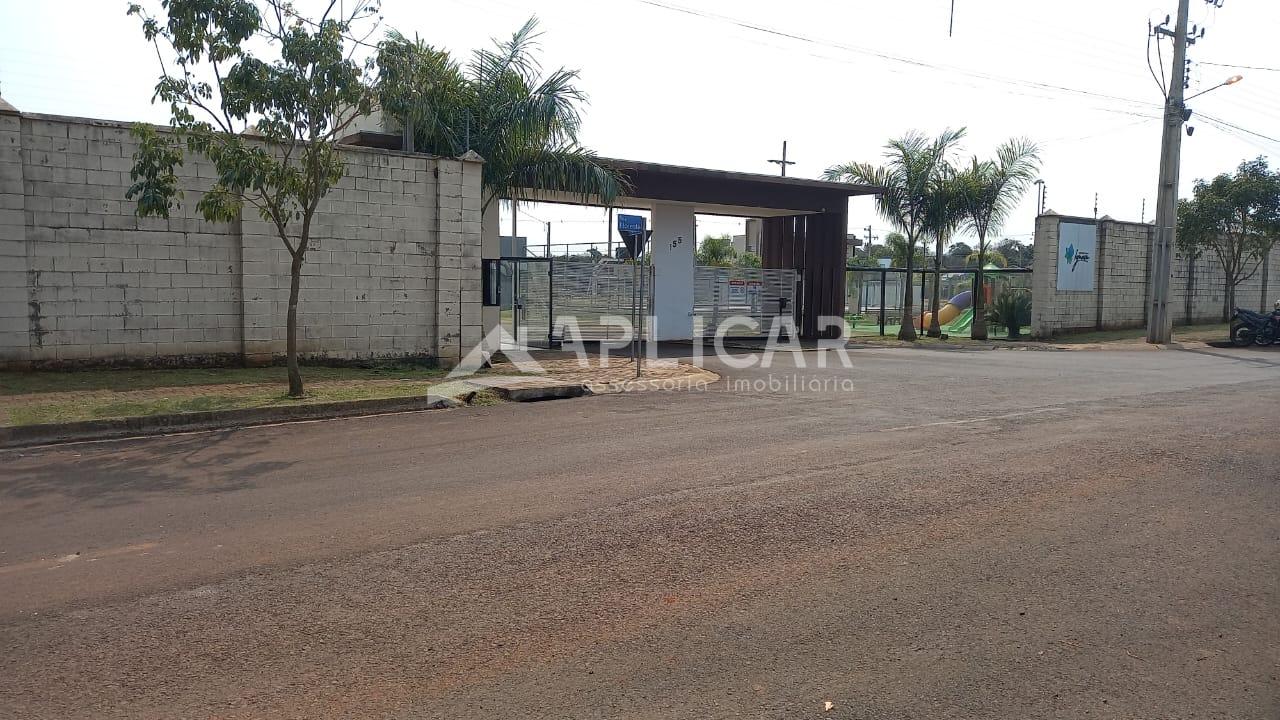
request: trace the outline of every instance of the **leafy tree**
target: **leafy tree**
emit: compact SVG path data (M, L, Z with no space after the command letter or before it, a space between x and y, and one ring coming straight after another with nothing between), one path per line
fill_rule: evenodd
M913 316L914 301L911 285L916 256L917 242L927 234L928 215L931 201L930 187L939 165L965 133L961 130L946 130L939 138L930 139L916 131L889 142L885 148L885 164L881 166L856 162L835 165L825 170L824 179L881 186L885 191L876 197L877 212L904 234L907 277L903 306L904 319ZM912 341L917 338L912 322L903 322L899 331L899 339Z
M995 250L1001 253L1007 260L1009 265L1019 267L1028 268L1032 267L1033 253L1033 246L1010 238L1005 238L995 245Z
M966 267L978 268L981 261L983 270L987 265L994 265L1001 268L1005 268L1009 266L1008 259L998 250L990 249L985 252L985 257L981 257L978 251L974 250L965 258L965 263Z
M911 248L906 235L892 231L885 236L885 247L892 266L898 268L904 268L909 266L922 265L926 259L922 248Z
M982 160L975 156L968 167L959 174L959 181L963 189L960 195L965 210L967 225L978 237L976 272L974 278L973 308L975 321L971 327L971 338L986 340L988 323L979 321L985 317L983 286L984 279L983 268L986 263L988 235L998 229L1016 207L1034 179L1039 168L1038 148L1029 139L1021 138L1007 141L998 148L994 159Z
M762 268L762 258L757 254L749 252L745 252L738 255L734 263L735 266L741 268Z
M206 220L226 222L237 220L248 203L274 231L291 256L286 357L290 397L304 394L297 353L300 276L311 241L318 204L344 175L345 167L335 144L357 116L370 112L375 98L366 80L366 69L351 58L353 25L376 14L376 2L351 0L346 13L339 13L339 0L329 0L318 19L302 17L287 0L161 0L162 16L154 16L135 3L127 11L141 19L144 37L154 45L162 70L153 99L169 104L172 133L138 124L132 132L139 141L126 199L135 200L137 215L166 217L182 198L175 171L189 153L205 156L213 163L216 177L194 206Z
M966 243L957 241L951 244L947 251L946 261L948 266L953 267L964 267L966 263L966 258L974 252L974 248Z
M530 18L509 40L497 42L493 49L476 50L465 69L452 60L448 53L392 31L378 48L379 95L384 113L410 129L416 150L443 156L457 156L473 150L484 158L483 177L486 209L494 199L518 199L528 190L566 193L583 200L609 205L627 188L624 174L605 166L577 141L581 122L579 107L587 97L576 85L580 72L561 68L544 75L534 52L537 46L537 18Z
M1251 278L1266 261L1280 234L1280 173L1272 173L1265 159L1260 157L1254 160L1242 162L1234 175L1222 174L1208 182L1199 179L1195 184L1193 198L1179 203L1177 243L1180 249L1192 255L1208 253L1215 257L1223 268L1225 288L1222 318L1226 322L1236 304L1235 295L1237 285Z
M731 237L727 234L717 236L705 236L695 251L695 261L697 265L727 267L732 266L737 255L737 251L733 246Z

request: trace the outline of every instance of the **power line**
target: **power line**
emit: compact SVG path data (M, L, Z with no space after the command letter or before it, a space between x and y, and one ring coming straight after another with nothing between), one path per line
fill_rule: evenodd
M894 55L866 48L821 40L798 34L781 30L730 16L707 12L655 0L633 0L639 3L673 12L726 23L750 30L813 45L838 49L920 69L952 72L992 82L1091 96L1128 104L1146 106L1158 106L1158 104L1050 83L999 76L954 66L942 65L904 56Z
M1275 72L1280 72L1280 68L1276 67L1245 65L1199 61L1198 64L1211 66L1262 71Z
M1240 126L1204 113L1198 113L1199 116L1211 122L1220 124L1238 131L1275 143L1280 144L1280 139L1274 138L1269 136Z

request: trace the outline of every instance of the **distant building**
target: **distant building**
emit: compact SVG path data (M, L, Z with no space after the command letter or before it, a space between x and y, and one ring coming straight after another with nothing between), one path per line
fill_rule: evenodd
M846 234L846 259L851 260L857 256L858 250L862 245L863 241L861 237L856 236L852 234Z
M762 225L759 219L746 219L746 234L742 235L736 235L732 237L732 243L734 248L739 254L748 253L759 255L761 254Z

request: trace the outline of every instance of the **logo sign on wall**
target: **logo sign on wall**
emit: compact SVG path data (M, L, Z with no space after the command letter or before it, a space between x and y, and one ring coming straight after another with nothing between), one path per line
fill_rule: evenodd
M1095 225L1087 223L1061 222L1059 226L1059 250L1057 268L1057 291L1079 291L1090 292L1095 290L1095 276L1096 250L1097 238Z

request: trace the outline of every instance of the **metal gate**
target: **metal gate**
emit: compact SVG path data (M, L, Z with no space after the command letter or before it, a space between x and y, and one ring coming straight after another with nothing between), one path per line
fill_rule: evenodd
M651 307L650 297L651 282L636 283L636 269L632 263L613 261L592 262L541 258L503 258L500 262L502 283L499 302L503 328L521 344L533 347L553 347L566 338L566 327L575 324L579 339L596 341L620 339L626 335L625 327L606 321L606 315L631 319L643 286L645 305Z
M539 258L503 258L500 262L499 302L503 328L522 345L551 348L566 338L566 328L575 323L580 340L613 340L623 338L625 329L604 319L609 315L631 319L640 296L647 313L652 314L652 267L638 278L633 263L606 260L597 262ZM721 323L730 318L749 318L753 323L736 322L725 330L728 336L768 335L776 317L794 317L797 277L793 270L697 266L694 273L694 328L703 336L713 336Z
M695 332L700 327L702 337L713 337L722 323L734 319L731 325L725 328L725 336L741 336L768 335L777 318L794 318L795 306L794 300L797 295L797 275L795 270L699 266L695 268L694 302Z

